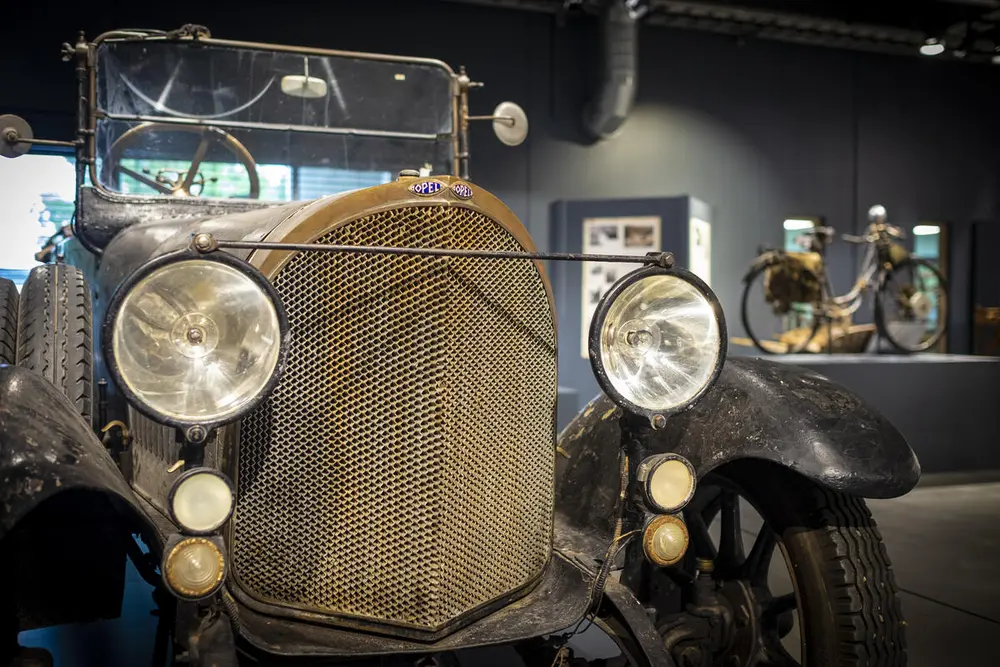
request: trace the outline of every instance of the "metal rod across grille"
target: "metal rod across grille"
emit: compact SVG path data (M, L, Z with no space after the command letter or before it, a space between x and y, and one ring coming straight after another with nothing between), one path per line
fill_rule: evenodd
M217 240L206 233L194 237L195 250L208 251L216 249L281 250L296 251L425 256L460 257L491 259L518 259L564 261L593 261L598 262L660 265L669 268L675 263L672 253L652 252L643 256L571 253L555 253L469 249L398 247L355 245L279 243L273 242L237 241Z

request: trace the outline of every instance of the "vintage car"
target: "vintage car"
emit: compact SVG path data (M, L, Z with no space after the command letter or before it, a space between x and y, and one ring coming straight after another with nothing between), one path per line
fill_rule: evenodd
M622 652L595 665L901 665L905 660L903 625L891 565L863 497L899 497L917 484L920 466L899 431L858 397L810 371L754 359L726 358L726 322L714 293L664 252L638 258L538 252L524 225L500 200L468 179L468 122L488 118L506 144L524 140L527 119L515 104L502 104L491 116L469 116L468 93L476 84L439 61L220 40L201 26L167 32L123 30L63 47L77 71L80 93L78 136L72 141L36 139L20 117L0 116L0 150L9 158L40 144L76 148L79 198L70 240L31 273L21 293L0 284L0 339L9 349L0 372L0 657L27 665L18 630L120 615L127 558L154 588L161 621L155 656L159 664L235 665L238 659L331 661L380 657L403 664L450 664L459 649L507 643L530 665L587 664L576 635L603 631ZM639 264L604 296L591 325L590 361L603 391L557 435L557 336L548 263L589 260ZM772 587L774 569L790 573L789 591Z

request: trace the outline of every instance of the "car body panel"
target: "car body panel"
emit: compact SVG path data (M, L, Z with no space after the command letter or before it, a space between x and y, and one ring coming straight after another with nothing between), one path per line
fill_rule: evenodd
M72 403L50 382L29 370L12 366L0 366L0 481L0 540L33 509L57 494L68 491L92 491L108 495L144 535L155 536L156 532L115 463L86 421L77 413Z

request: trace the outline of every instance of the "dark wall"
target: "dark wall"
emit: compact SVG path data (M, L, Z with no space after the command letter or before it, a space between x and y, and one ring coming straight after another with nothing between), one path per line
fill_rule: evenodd
M713 206L713 284L722 299L734 335L740 335L738 309L741 277L760 243L781 244L781 220L788 215L824 215L839 231L857 231L869 204L885 203L893 220L907 225L923 220L947 221L953 227L952 279L958 292L952 339L958 351L967 350L972 221L996 224L1000 181L998 68L978 67L928 59L889 57L752 40L742 45L727 37L646 27L641 32L639 96L634 113L618 138L592 146L583 142L577 127L597 46L596 21L573 16L563 27L553 16L429 0L336 2L313 6L297 0L280 3L245 2L233 7L183 1L169 5L114 2L102 5L99 15L86 16L79 4L55 11L41 3L19 7L18 27L0 46L0 108L29 115L39 135L48 130L69 133L74 91L71 68L58 60L58 45L84 28L91 37L104 28L141 26L171 28L185 22L205 23L216 36L435 57L466 67L487 86L473 95L474 113L488 113L500 100L513 99L526 107L532 126L528 143L515 149L500 146L485 123L473 130L473 179L501 195L524 220L542 246L546 243L549 203L558 199L693 194ZM853 277L853 253L842 244L834 245L831 259L835 286L846 289Z

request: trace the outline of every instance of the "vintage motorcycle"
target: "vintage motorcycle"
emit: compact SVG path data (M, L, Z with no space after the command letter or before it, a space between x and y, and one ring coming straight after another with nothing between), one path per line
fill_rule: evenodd
M885 207L877 205L870 208L865 233L860 236L841 234L843 241L864 246L860 270L850 291L839 296L834 293L826 266L826 250L836 235L832 227L814 227L797 239L805 252L789 252L782 249L767 249L756 258L745 276L741 307L742 322L749 338L764 353L796 353L808 350L821 331L827 334L825 349L832 350L835 326L845 333L850 329L849 324L869 293L874 293L874 329L899 352L910 353L930 350L940 342L947 329L947 282L938 267L930 261L915 256L897 241L906 235L898 226L888 224Z
M76 66L82 102L75 141L37 140L21 118L0 116L0 150L9 158L42 143L76 148L79 190L72 237L53 263L34 268L21 293L0 284L0 342L13 341L0 376L0 656L24 665L18 630L119 615L127 557L154 588L163 624L158 664L235 665L238 659L330 661L392 656L401 664L446 664L459 649L509 643L531 665L582 664L576 634L599 628L622 653L598 665L902 665L905 661L903 622L890 562L863 498L902 496L919 480L919 463L898 430L858 397L808 370L752 359L726 359L726 321L713 291L663 253L652 253L606 294L594 318L589 341L593 369L604 391L556 436L557 338L547 261L636 261L635 257L538 253L524 226L500 200L468 180L469 76L438 61L220 40L200 26L168 32L124 30L63 47ZM518 106L505 102L488 118L506 144L523 141L528 122ZM773 588L774 571L786 571L788 591ZM325 179L322 193L308 190L309 179Z

